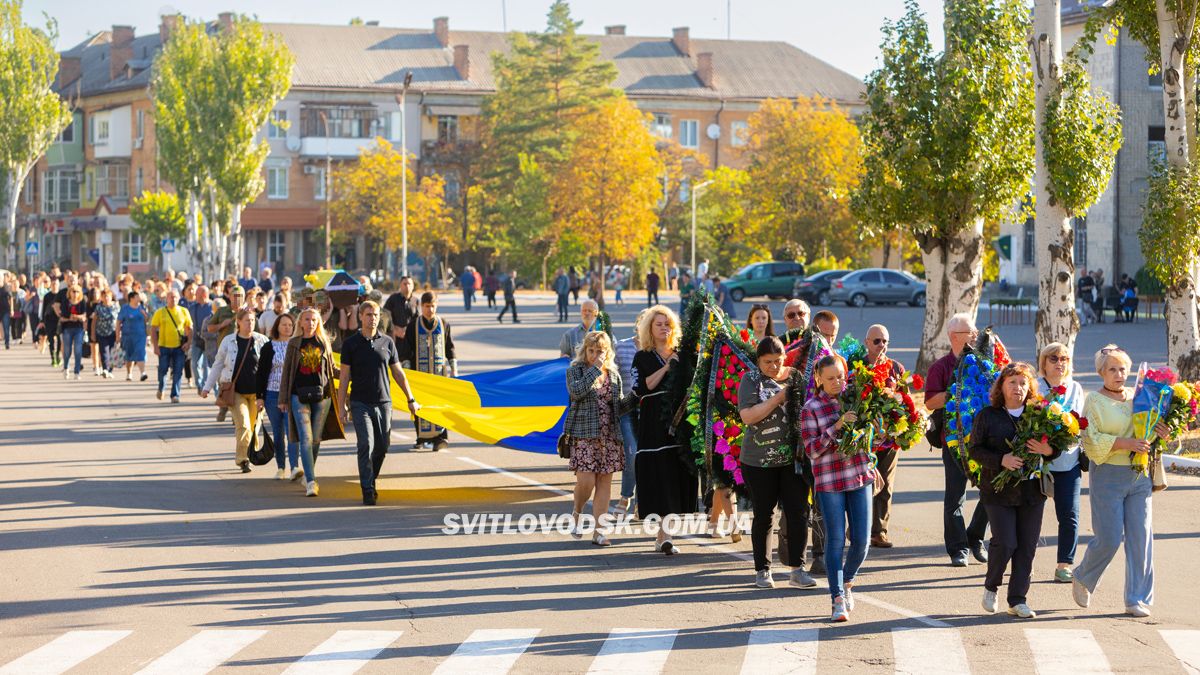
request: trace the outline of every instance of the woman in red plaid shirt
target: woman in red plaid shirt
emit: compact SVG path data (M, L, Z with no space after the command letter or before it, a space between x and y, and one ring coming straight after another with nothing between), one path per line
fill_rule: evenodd
M851 589L856 575L867 554L871 522L871 506L875 470L870 454L862 453L847 457L838 450L839 435L846 424L853 424L858 419L853 412L842 413L839 398L846 384L845 368L840 358L830 355L820 359L813 370L818 389L805 405L801 415L801 433L804 450L812 461L815 483L814 488L825 520L826 542L824 558L830 592L833 599L832 622L846 622L854 605ZM847 521L849 525L850 548L844 562L842 556Z

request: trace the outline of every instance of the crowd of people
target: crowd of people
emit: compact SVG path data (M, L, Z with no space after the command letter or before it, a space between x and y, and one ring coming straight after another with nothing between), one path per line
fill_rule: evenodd
M52 268L48 272L0 278L0 310L6 347L28 339L66 379L79 379L89 358L96 376L146 380L147 344L157 357L157 396L178 403L187 388L219 402L218 421L232 416L236 465L245 473L263 412L275 443L276 479L300 481L309 497L320 494L315 466L322 440L343 438L347 422L355 427L363 504L378 503L376 484L391 442L393 380L413 418L417 447L447 448L447 430L421 418L403 369L456 377L458 368L450 324L438 314L436 293L416 294L408 277L386 300L362 278L365 295L342 307L311 287L293 292L287 276L275 283L271 270L211 281L181 273L142 281L124 273L110 285L103 275ZM1089 420L1078 447L1056 448L1031 440L1027 451L1044 457L1052 476L1058 535L1054 581L1072 584L1074 602L1085 607L1120 546L1126 550L1125 612L1149 617L1154 588L1150 477L1130 470L1131 459L1151 446L1132 434L1131 356L1113 344L1097 352L1092 363L1104 384L1088 394L1072 379L1073 365L1068 347L1057 343L1042 348L1035 364L1009 363L991 388L990 406L976 418L968 453L981 466L980 501L968 521L964 509L970 481L945 441L945 406L956 361L978 333L970 316L957 314L947 324L951 351L932 365L925 381L924 404L931 414L929 444L941 450L945 477L943 538L950 565L987 564L982 606L987 613L999 611L998 593L1007 573L1007 613L1032 619L1028 596L1047 493L1032 480L996 490L990 478L1023 462L1009 446L1029 397L1041 394ZM801 371L785 364L792 349L810 349L811 342L782 340L768 305L752 305L745 325L757 349L737 391L737 409L746 434L740 462L754 516L751 533L756 586L772 588L770 539L778 509L792 587L813 588L816 574L827 577L834 621L847 621L854 609L853 588L870 549L895 546L888 529L898 463L897 447L888 437L875 438L871 452L847 456L836 450L841 436L856 419L840 405L849 363L835 353L819 359L812 371L812 394L793 401ZM580 515L590 498L594 515L635 513L642 519L697 513L707 503L712 537L740 540L741 531L721 529L736 512L734 486L691 472L678 458L679 443L664 420L666 382L680 362L681 319L672 308L654 303L639 313L634 334L619 340L597 324L602 308L589 298L580 305L580 323L563 334L558 353L571 361L565 376L569 402L563 432L576 482L572 503L576 538L583 538ZM835 345L840 324L836 315L794 299L784 306L782 336L811 335ZM876 324L866 333L866 366L888 365L894 379L904 376L904 367L888 356L889 332ZM1094 537L1078 564L1081 483L1087 470ZM680 551L664 527L655 535L654 550L670 557ZM612 545L605 531L595 530L592 545ZM560 271L567 293L576 292L574 277ZM611 495L615 473L623 474L615 506ZM690 281L682 271L670 283L686 290Z

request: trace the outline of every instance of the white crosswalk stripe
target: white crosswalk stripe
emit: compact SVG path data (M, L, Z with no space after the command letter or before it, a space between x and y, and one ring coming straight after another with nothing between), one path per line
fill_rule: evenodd
M813 628L804 629L753 629L750 634L745 656L741 670L742 675L815 675L817 668L819 629Z
M71 631L0 668L0 675L57 675L66 671L109 647L133 632L126 630L112 630L110 631Z
M140 671L137 675L204 675L265 634L264 630L204 630L190 638Z
M606 673L620 673L624 675L654 675L662 672L677 634L677 630L616 628L610 631L609 635L588 671L593 674Z
M503 675L509 671L539 633L540 629L481 629L473 632L458 648L453 654L434 671L435 675Z
M971 672L961 634L957 629L935 628L898 628L892 630L895 670L898 675L959 675Z
M1074 629L1026 629L1025 634L1033 655L1034 664L1039 675L1108 675L1112 672L1109 663L1100 645L1090 630Z
M1172 650L1184 669L1191 675L1200 675L1200 630L1160 630L1160 634Z
M286 670L283 675L351 675L359 670L402 635L402 631L379 631L343 630L336 633Z

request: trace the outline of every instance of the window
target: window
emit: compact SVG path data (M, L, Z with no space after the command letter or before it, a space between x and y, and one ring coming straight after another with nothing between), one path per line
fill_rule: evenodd
M324 167L315 168L313 173L314 179L314 189L313 194L315 200L324 201L325 199L325 189L326 173Z
M672 137L672 131L671 116L666 113L654 113L653 118L652 133L662 138L668 139Z
M389 116L385 115L381 117L374 106L341 106L337 107L308 107L301 110L302 137L326 137L326 120L321 117L323 112L327 118L329 138L368 138L378 135L389 137Z
M287 121L287 112L277 110L271 112L269 121L267 127L267 137L270 139L281 139L286 138L287 132L286 128L280 125L281 123L286 125Z
M73 116L71 123L66 126L60 134L56 142L61 143L74 143L74 138L75 120Z
M796 263L778 263L774 265L773 276L778 277L783 277L796 276L801 274L801 266Z
M286 232L278 230L269 230L267 233L266 256L267 260L276 269L280 268L284 259L286 248Z
M1022 259L1025 266L1032 266L1036 264L1036 253L1035 222L1033 218L1029 218L1024 222L1023 232Z
M447 204L456 205L460 202L461 185L457 175L452 173L444 176L445 183L444 190L444 200Z
M1163 84L1161 70L1148 74L1148 87L1152 89L1161 89Z
M1167 157L1165 138L1165 127L1161 126L1150 126L1148 129L1148 155L1151 163L1158 161L1165 162Z
M22 191L24 202L27 206L34 204L34 172L32 170L26 177Z
M689 201L690 197L690 183L688 177L684 177L680 180L679 189L679 197L680 201L685 203Z
M139 167L136 172L134 195L141 195L144 190L144 178L143 169Z
M136 114L136 134L135 138L140 141L145 139L145 110L138 110Z
M770 265L765 265L760 265L751 270L750 279L767 279L770 271Z
M1084 269L1088 268L1087 255L1087 220L1086 216L1078 216L1073 219L1074 239L1073 255L1074 259L1074 263L1077 269Z
M739 147L743 146L747 143L749 132L748 123L744 121L732 121L730 127L730 144L734 147Z
M866 272L861 274L858 278L853 280L853 283L866 284L871 283L873 284L882 283L881 277L879 272Z
M698 138L698 134L699 120L680 120L679 142L681 146L688 148L698 148L699 143Z
M110 129L110 124L109 120L99 120L96 124L96 133L95 144L99 145L108 144Z
M286 199L288 196L288 168L285 166L273 166L267 168L267 195L269 199Z
M95 167L95 194L96 198L104 196L126 200L129 196L129 165L123 164L102 164ZM106 122L100 123L107 126Z
M140 234L129 231L123 231L121 235L121 265L142 264L148 262L145 243Z
M909 281L908 278L903 275L896 272L885 271L881 273L883 278L883 283L899 285L908 285Z
M439 115L437 118L437 142L440 144L450 144L457 143L458 139L458 117L454 115Z

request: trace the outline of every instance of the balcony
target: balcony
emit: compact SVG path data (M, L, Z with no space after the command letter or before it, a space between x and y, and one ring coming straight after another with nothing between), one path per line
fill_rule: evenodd
M300 153L302 157L323 158L328 154L332 159L348 159L355 158L374 145L375 137L365 138L337 138L305 137L301 139Z

